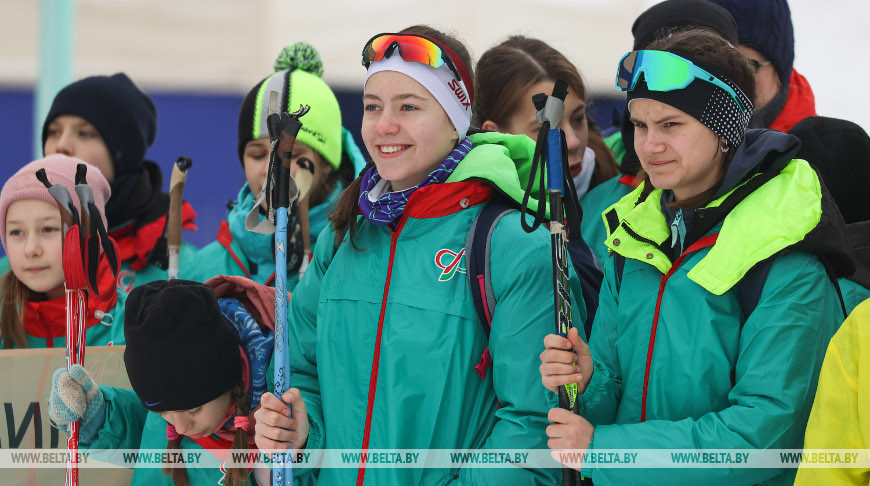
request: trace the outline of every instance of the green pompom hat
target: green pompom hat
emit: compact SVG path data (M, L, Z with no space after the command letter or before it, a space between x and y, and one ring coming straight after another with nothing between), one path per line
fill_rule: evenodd
M249 91L240 109L238 139L238 156L242 164L245 146L249 141L268 136L267 122L270 91L278 91L281 109L288 112L293 112L299 109L300 105L308 105L312 108L301 120L303 125L297 137L297 141L304 143L316 151L337 170L341 162L342 144L342 122L340 108L336 97L331 89L321 78L323 71L322 61L318 53L311 45L304 42L297 42L284 48L276 59L274 67L276 72L262 80Z

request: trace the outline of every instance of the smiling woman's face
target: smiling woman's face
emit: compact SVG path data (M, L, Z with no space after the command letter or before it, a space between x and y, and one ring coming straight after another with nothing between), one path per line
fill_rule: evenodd
M658 101L647 99L633 99L629 106L632 121L635 127L635 135L634 146L644 170L648 175L653 187L672 190L677 201L697 195L713 186L716 181L720 166L724 161L724 155L720 149L720 139L715 133L693 117L678 109Z
M382 71L371 76L367 81L363 98L364 110L361 134L365 145L381 177L390 181L393 191L400 191L417 185L449 155L456 145L458 134L438 101L419 83L407 75L391 71Z

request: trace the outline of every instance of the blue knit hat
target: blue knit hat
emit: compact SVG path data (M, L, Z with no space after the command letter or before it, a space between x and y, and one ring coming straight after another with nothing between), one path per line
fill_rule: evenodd
M794 33L789 6L786 0L709 0L727 9L736 21L740 43L757 50L772 62L783 84L788 84L793 66L794 56Z

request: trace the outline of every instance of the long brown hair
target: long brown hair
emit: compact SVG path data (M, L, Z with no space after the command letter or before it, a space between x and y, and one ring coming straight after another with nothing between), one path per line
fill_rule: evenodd
M0 337L3 341L4 348L9 349L14 346L18 348L28 348L24 324L24 314L27 302L32 296L32 291L21 282L10 269L2 279L2 289L0 293Z
M247 416L249 409L243 384L239 384L230 389L230 393L231 399L236 407L236 414L239 416ZM246 467L227 468L225 486L238 486L250 484L248 472ZM185 467L175 467L173 468L165 467L163 472L170 475L175 485L180 486L189 486L189 480ZM247 432L239 427L236 431L231 450L247 451L249 446ZM180 439L168 440L167 447L167 451L171 452L180 450Z
M698 60L712 67L739 87L750 100L754 100L756 95L755 70L748 59L741 51L712 30L699 28L668 31L647 46L646 49L665 51L689 58ZM670 204L674 207L683 208L701 207L707 204L719 190L738 148L729 145L722 164L718 167L716 180L710 188L698 194ZM651 192L653 188L646 173L641 169L637 178L645 184L644 192Z
M362 182L361 174L343 191L333 211L329 216L336 234L336 244L340 244L343 239L345 232L349 233L350 241L355 250L362 250L356 245L355 234L357 217L359 210L358 200ZM401 30L400 33L407 33L418 34L430 37L441 43L454 52L466 67L470 76L474 76L472 69L471 56L463 43L456 38L427 25L414 25Z
M521 103L530 103L529 99L521 99L529 88L540 82L563 79L583 102L587 102L586 89L578 70L563 54L541 40L515 35L484 53L476 65L476 92L472 125L479 128L487 119L501 126L507 126L512 115L518 110ZM590 187L591 188L618 175L619 170L612 154L599 133L594 130L594 125L589 122L588 146L595 153L596 163Z

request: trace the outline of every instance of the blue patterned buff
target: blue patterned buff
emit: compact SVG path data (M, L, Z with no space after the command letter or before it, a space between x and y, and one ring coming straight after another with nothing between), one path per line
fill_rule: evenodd
M402 217L407 202L412 193L418 189L433 184L443 183L472 148L471 140L466 137L448 156L443 162L424 179L420 184L402 191L384 193L374 200L368 195L380 184L382 186L389 183L382 180L375 166L371 167L364 175L359 200L359 207L364 217L374 225L393 225Z
M250 367L250 384L247 395L250 410L254 410L259 404L261 396L266 390L267 370L269 366L274 345L274 335L269 329L260 326L240 301L234 298L219 298L218 302L222 313L235 328L239 332L240 344L247 354ZM227 423L231 423L232 418Z

